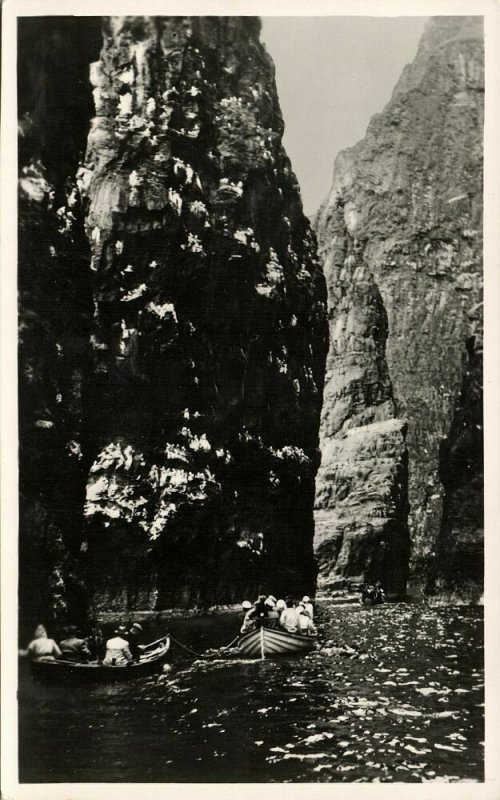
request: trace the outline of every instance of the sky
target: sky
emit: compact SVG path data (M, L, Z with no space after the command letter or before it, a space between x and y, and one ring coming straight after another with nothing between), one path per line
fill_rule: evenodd
M332 180L334 160L339 151L351 146L364 137L370 118L382 110L388 101L405 65L413 61L427 17L324 17L262 17L262 39L275 64L278 94L285 123L284 145L300 184L305 214L313 215L328 194Z

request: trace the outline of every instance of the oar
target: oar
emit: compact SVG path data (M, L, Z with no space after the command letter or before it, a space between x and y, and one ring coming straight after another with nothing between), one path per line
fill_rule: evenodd
M147 652L146 651L151 649L155 646L166 640L168 636L168 634L148 644L143 647L143 652Z
M240 634L237 635L228 645L220 647L219 650L226 650L228 649L237 642L240 637Z

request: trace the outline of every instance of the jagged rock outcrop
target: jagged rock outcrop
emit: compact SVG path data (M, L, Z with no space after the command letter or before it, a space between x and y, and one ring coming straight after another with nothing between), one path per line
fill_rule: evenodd
M58 217L69 228L79 227L90 263L93 305L74 317L68 335L91 345L91 360L82 412L87 433L79 463L89 470L76 556L95 608L154 608L232 600L265 586L277 592L313 591L316 571L312 551L314 480L319 460L318 436L327 336L325 284L310 226L303 213L298 185L281 143L283 124L274 82L274 65L259 40L260 21L246 17L104 17L101 56L89 66L95 107L84 162L73 165L75 209L82 203L85 222L65 205ZM78 75L69 95L89 92ZM26 431L25 439L44 458L45 452ZM54 143L48 142L49 158L58 159ZM87 115L76 138L88 132ZM68 301L64 313L71 314L74 303ZM54 368L56 354L51 352L49 370ZM71 352L81 362L83 350ZM72 429L68 438L81 442ZM26 271L31 281L32 259Z
M406 585L409 544L405 511L407 507L407 456L404 441L405 430L400 420L392 419L346 430L343 438L332 437L325 445L323 452L325 464L321 471L317 500L316 525L316 546L323 585L334 585L338 576L353 578L362 577L369 582L381 581L391 595L400 596L405 592Z
M401 437L389 458L392 476L378 480L376 459L367 481L388 489L389 501L376 512L395 523L404 550L406 503L410 505L408 521L411 540L411 575L426 591L443 590L468 581L480 584L482 573L482 196L483 46L481 17L442 17L429 20L414 63L406 68L386 109L371 120L364 141L337 156L331 193L319 212L316 227L328 285L331 340L326 379L322 425L323 458L317 495L318 551L324 576L352 574L358 569L358 557L336 559L342 536L366 535L366 516L371 514L371 499L359 495L361 476L354 486L330 459L344 459L343 449L353 450L345 433L354 427L359 456L366 460L374 437L372 422L398 427ZM403 419L407 421L408 497L399 489L405 468ZM376 429L382 452L385 448L383 432ZM330 498L341 492L342 496L334 508ZM373 547L378 548L378 535L372 535Z

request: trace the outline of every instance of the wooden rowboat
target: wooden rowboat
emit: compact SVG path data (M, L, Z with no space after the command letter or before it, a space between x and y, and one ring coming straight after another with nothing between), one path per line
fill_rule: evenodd
M160 667L170 647L170 635L165 636L143 647L143 651L138 662L132 662L122 665L108 666L96 661L87 663L67 661L63 659L59 659L52 661L31 661L30 666L33 677L46 681L85 683L90 682L103 682L129 680L155 673Z
M315 637L291 633L282 629L261 627L243 636L238 640L237 647L242 655L258 657L262 659L266 657L280 655L289 655L295 653L302 653L309 652L315 648Z

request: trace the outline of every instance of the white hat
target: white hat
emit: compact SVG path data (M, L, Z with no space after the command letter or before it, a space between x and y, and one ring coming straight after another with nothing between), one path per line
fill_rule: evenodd
M246 600L242 602L242 607L244 610L248 610L252 608L252 604L250 601Z
M275 603L273 599L270 597L269 597L265 600L264 604L269 607L272 608L276 607L275 606Z
M282 609L286 608L286 603L284 599L279 599L276 604L276 608L278 609Z
M134 622L131 626L130 631L135 630L142 632L143 632L143 627L138 622Z
M308 596L304 596L302 599L302 602L307 603L311 602L310 601L310 598Z

